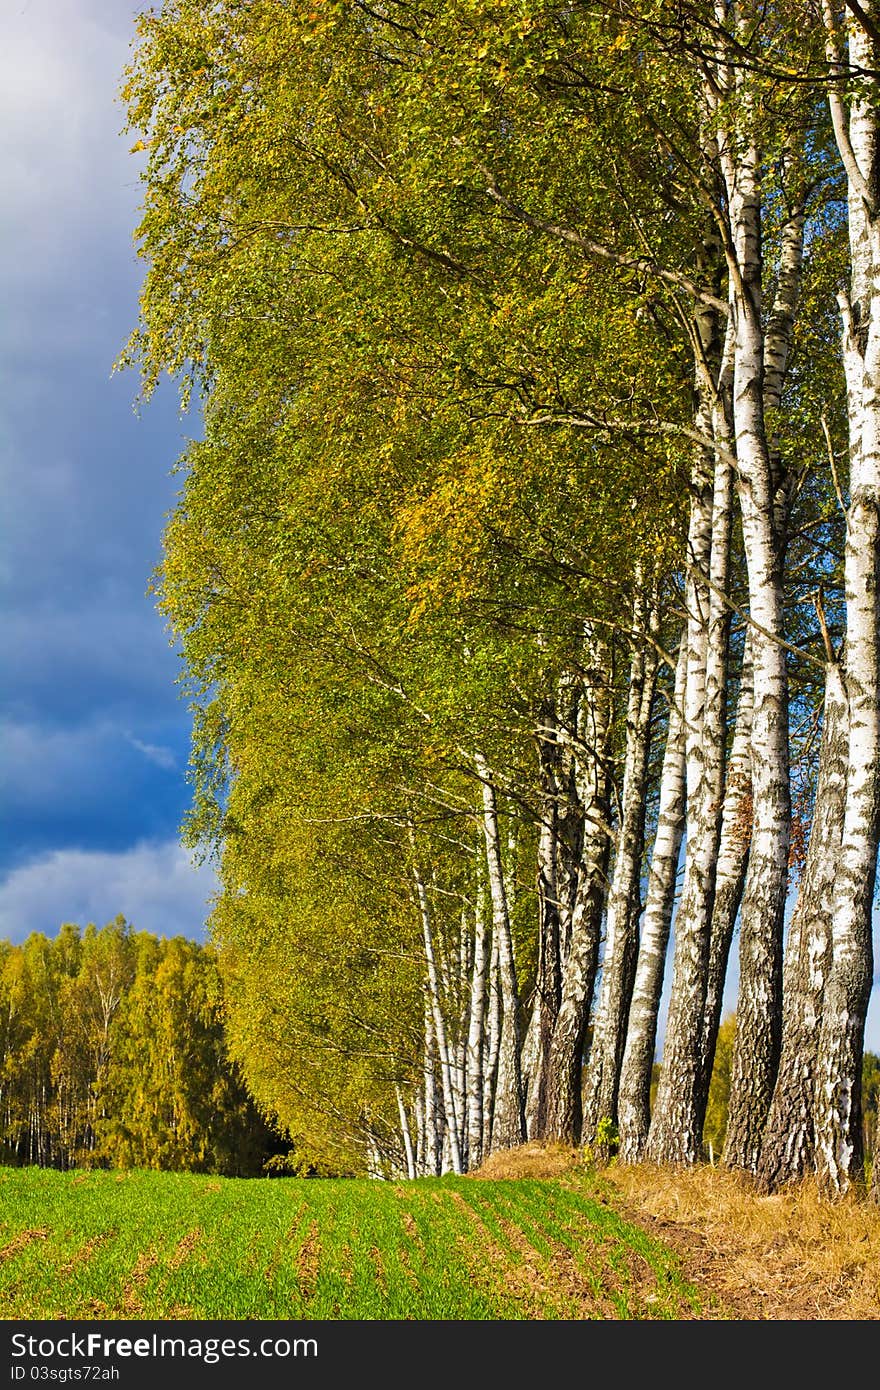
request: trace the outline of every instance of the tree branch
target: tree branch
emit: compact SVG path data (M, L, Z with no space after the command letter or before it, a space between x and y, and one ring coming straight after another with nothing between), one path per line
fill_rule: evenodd
M530 213L502 193L491 171L482 163L477 166L488 182L486 191L493 202L502 207L520 222L533 229L555 237L595 258L635 271L655 275L666 283L685 290L692 298L713 308L726 315L729 309L727 302L705 290L686 274L659 266L650 258L625 255L575 230L536 216Z

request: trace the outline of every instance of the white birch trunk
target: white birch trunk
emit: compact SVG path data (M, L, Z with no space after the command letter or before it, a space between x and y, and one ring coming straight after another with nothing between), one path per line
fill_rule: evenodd
M589 631L587 645L589 661L578 718L577 790L583 821L575 898L563 971L561 999L547 1058L545 1110L542 1138L569 1144L580 1143L582 1122L582 1075L584 1043L598 965L601 924L606 890L610 844L610 811L608 759L611 722L611 653L607 639Z
M483 1150L484 1084L484 1061L486 1054L485 1027L490 950L489 927L486 917L483 883L481 874L477 885L475 915L475 932L467 1045L466 1079L467 1151L468 1168L472 1169L481 1163Z
M429 995L431 1005L435 1039L440 1066L442 1093L446 1122L444 1139L448 1138L450 1161L453 1171L458 1174L463 1172L458 1140L458 1125L456 1115L449 1050L439 987L439 982L434 948L430 908L424 879L414 866L413 873L422 928L427 968Z
M483 1157L489 1154L491 1145L491 1131L501 1043L502 1022L500 973L497 937L493 931L492 936L489 972L489 995L487 1009L487 1030L486 1053L483 1082L483 1125L481 1149Z
M835 133L847 175L851 277L849 294L840 296L850 442L850 479L844 573L847 624L844 676L850 717L847 782L842 841L832 911L832 960L820 1030L815 1120L817 1173L825 1190L837 1197L862 1181L863 1148L860 1097L865 1018L873 974L871 911L876 872L880 807L880 657L878 653L878 586L880 582L880 249L880 117L878 113L877 47L857 19L847 12L849 62L871 74L852 97L847 124L839 91L831 89L830 100ZM875 0L866 0L864 11L875 24L880 16ZM834 56L834 32L829 29L829 55Z
M539 911L538 957L533 1005L523 1053L522 1067L527 1138L538 1138L542 1132L545 1103L547 1054L559 1008L561 987L561 928L559 870L561 858L559 839L559 810L562 791L558 774L561 748L555 707L548 703L543 712L537 737L541 785L541 817L538 840L537 890Z
M692 706L689 688L685 697L687 765L687 840L683 889L675 923L675 945L672 982L660 1080L645 1154L655 1163L695 1163L701 1152L700 1088L702 1028L707 990L710 942L723 804L729 623L729 610L724 598L728 582L732 503L732 472L724 456L729 446L723 409L713 410L713 424L722 451L715 460L708 593L696 584L695 602L705 606L705 628L701 644L697 633L689 640L687 688L691 679L691 652L695 656L702 708Z
M700 1044L700 1128L704 1119L713 1067L731 944L745 882L752 821L751 756L752 685L750 642L747 630L744 645L735 727L727 770L711 929L706 994Z
M684 694L687 665L687 643L682 637L677 662L675 684L669 711L666 744L660 782L658 816L622 1067L618 1106L621 1162L636 1163L642 1158L650 1124L650 1094L659 1008L684 824L685 784Z
M415 1154L412 1141L409 1123L400 1086L396 1084L395 1089L402 1138L405 1154L408 1179L414 1179L417 1174Z
M520 1034L518 989L506 889L503 871L495 791L488 766L482 755L476 754L475 767L482 783L483 821L490 895L493 915L493 936L498 946L498 965L501 1000L501 1032L490 1141L492 1151L514 1147L525 1141L525 1130L520 1063Z
M644 628L649 606L638 580L634 601L633 648L627 706L626 750L621 802L621 815L606 921L606 942L599 1002L586 1069L583 1128L585 1141L592 1143L601 1120L617 1124L617 1103L620 1071L638 947L637 926L641 908L640 887L652 707L657 674L657 652L645 642Z
M827 669L821 752L812 825L804 872L787 942L784 975L785 1004L781 1058L763 1142L758 1175L764 1190L773 1190L806 1176L814 1167L813 1123L817 1056L826 985L831 961L831 920L835 881L839 865L847 775L848 707L840 668L833 664Z
M426 1175L438 1176L441 1170L442 1140L442 1119L440 1111L436 1069L436 1045L434 1031L432 1007L426 991L424 1029L425 1035L424 1085L425 1169Z
M752 631L753 691L752 747L753 829L741 918L739 995L724 1162L754 1173L778 1064L781 1027L781 960L790 830L787 670L783 645L782 546L774 523L780 480L773 475L764 419L764 338L761 303L762 262L760 156L751 132L757 124L746 73L739 67L736 126L718 135L727 195L732 243L729 257L730 311L735 337L733 377L733 416L738 474L737 483L747 567Z

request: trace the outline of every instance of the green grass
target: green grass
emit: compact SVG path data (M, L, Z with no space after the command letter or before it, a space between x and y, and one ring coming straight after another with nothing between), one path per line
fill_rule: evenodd
M670 1319L718 1317L709 1300L683 1278L674 1254L621 1217L600 1177L588 1172L557 1179L475 1180L449 1177L394 1184L363 1180L242 1180L144 1171L63 1173L50 1170L1 1168L0 1173L0 1314L3 1318L66 1319Z

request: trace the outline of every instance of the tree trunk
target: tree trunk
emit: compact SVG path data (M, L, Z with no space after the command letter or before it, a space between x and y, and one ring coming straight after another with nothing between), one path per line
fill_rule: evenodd
M497 1080L502 1028L500 975L497 937L493 933L489 966L489 995L487 1009L486 1057L483 1080L483 1119L481 1152L484 1157L489 1154L491 1147L491 1131Z
M648 605L638 580L634 602L633 647L627 707L626 745L620 821L606 921L606 943L599 1002L587 1064L584 1109L584 1139L592 1143L601 1120L616 1125L619 1078L637 954L637 925L640 914L640 888L652 707L657 674L656 651L646 643L644 629L646 618L653 626L655 614L648 615Z
M740 69L736 128L720 132L719 143L730 216L730 313L734 329L733 406L739 497L749 587L754 695L752 736L753 828L741 920L739 997L724 1161L730 1166L755 1172L778 1064L781 1028L781 959L790 829L787 672L783 639L782 545L775 525L776 499L783 480L773 475L764 419L764 340L761 306L762 252L759 173L761 161L750 131L756 119L745 77Z
M425 1034L424 1057L424 1133L423 1170L426 1175L439 1177L442 1161L442 1129L436 1071L436 1046L434 1033L432 1008L426 992L424 1028Z
M810 840L797 905L790 925L784 969L784 1011L781 1059L763 1142L757 1177L768 1192L800 1179L813 1169L814 1153L813 1123L817 1052L825 991L831 957L831 914L834 886L839 864L847 770L848 709L840 668L830 664L827 671L821 751Z
M402 1137L405 1154L408 1179L414 1179L416 1175L416 1167L415 1158L408 1120L400 1086L396 1085L395 1090Z
M427 967L429 997L431 1005L435 1039L440 1068L443 1103L446 1119L445 1137L448 1143L451 1167L456 1174L463 1173L458 1138L458 1131L450 1056L439 988L439 983L434 950L430 909L424 879L415 867L413 873L422 928Z
M725 599L728 583L732 502L732 472L725 456L729 446L723 403L712 411L714 433L720 445L714 471L708 591L696 578L692 602L697 613L689 621L687 687L685 699L687 763L687 838L683 889L675 921L675 946L669 1007L659 1087L645 1154L654 1162L674 1164L695 1162L701 1153L700 1083L702 1030L707 991L711 933L723 803L729 627L729 609ZM692 656L696 664L696 692L690 692Z
M484 1061L486 1053L485 1021L490 948L488 923L486 919L482 874L477 885L475 916L475 938L470 997L470 1008L467 1041L466 1082L467 1154L468 1169L478 1166L482 1159L484 1098Z
M832 911L832 961L820 1030L815 1122L817 1170L821 1185L834 1197L863 1181L863 1143L860 1094L865 1021L873 974L871 913L876 872L880 810L880 665L878 661L878 585L880 581L880 275L880 118L877 113L877 46L858 19L849 18L849 60L858 70L869 73L850 103L848 129L839 92L832 87L829 96L835 132L847 175L851 272L850 293L839 296L843 325L843 358L846 382L850 453L850 488L844 568L847 631L844 677L849 709L848 767L842 841ZM869 2L863 8L876 23L877 4ZM830 56L836 55L829 33Z
M493 934L498 944L498 964L501 1000L501 1031L490 1143L492 1151L514 1147L526 1141L520 1066L520 1032L518 991L512 939L501 853L495 791L488 766L481 754L475 756L475 766L482 783L483 821L490 893L493 916Z
M555 707L549 701L543 708L537 736L541 790L541 800L538 854L537 892L539 914L538 955L533 1006L524 1053L523 1079L527 1136L531 1138L539 1137L543 1120L547 1054L560 1004L561 980L561 944L560 899L557 870L561 857L559 853L559 808L561 792L559 770L561 748Z
M735 728L727 771L710 939L706 995L700 1038L699 1120L701 1131L707 1105L724 994L730 948L745 883L752 819L751 762L752 677L749 634L747 630L744 647Z
M682 636L677 662L675 685L669 712L666 744L660 782L658 817L622 1067L618 1107L620 1142L619 1156L622 1162L635 1163L642 1159L650 1122L650 1094L659 1009L684 823L685 793L685 749L683 709L687 663L687 643Z
M580 1143L582 1120L581 1090L584 1042L598 964L600 933L610 853L608 747L611 719L610 651L605 640L593 635L590 642L591 667L586 676L578 724L578 791L583 810L583 827L576 896L571 922L570 940L564 966L561 1002L552 1037L547 1062L543 1138L569 1144Z

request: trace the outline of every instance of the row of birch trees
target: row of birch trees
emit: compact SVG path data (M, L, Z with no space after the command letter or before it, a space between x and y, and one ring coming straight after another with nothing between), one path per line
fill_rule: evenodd
M872 0L551 3L547 0L326 0L309 10L283 0L168 0L143 18L123 94L145 168L139 246L147 265L139 324L122 359L139 367L146 395L165 371L200 401L204 431L188 448L155 589L182 654L194 722L191 840L217 851L223 887L210 922L227 986L229 1040L255 1095L307 1152L381 1173L461 1172L526 1139L588 1144L631 1163L697 1163L722 1008L735 990L736 1025L723 1162L773 1189L813 1174L832 1196L866 1182L860 1082L870 992L880 773L878 586L880 475L880 10Z

